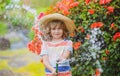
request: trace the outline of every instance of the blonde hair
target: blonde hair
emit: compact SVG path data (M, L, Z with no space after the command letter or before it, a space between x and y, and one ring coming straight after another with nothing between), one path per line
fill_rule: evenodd
M53 29L57 27L57 26L61 29L63 30L63 34L62 37L63 39L68 37L68 30L64 22L60 20L53 20L49 22L48 22L42 30L44 30L43 33L44 33L43 40L48 41L52 40L52 36L50 31L52 30L50 29Z

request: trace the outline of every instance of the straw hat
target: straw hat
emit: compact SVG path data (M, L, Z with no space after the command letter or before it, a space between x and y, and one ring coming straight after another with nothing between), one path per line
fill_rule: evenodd
M46 15L41 18L39 22L40 22L40 27L41 29L45 27L47 23L53 20L60 20L64 22L69 32L70 33L74 32L75 28L75 25L73 21L69 18L65 16L58 13L56 13L52 14Z

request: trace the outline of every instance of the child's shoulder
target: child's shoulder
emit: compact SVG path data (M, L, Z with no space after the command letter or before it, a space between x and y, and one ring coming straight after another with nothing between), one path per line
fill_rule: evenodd
M65 41L67 46L69 46L73 45L73 44L72 40L63 40Z
M65 39L64 41L70 43L72 43L72 40Z

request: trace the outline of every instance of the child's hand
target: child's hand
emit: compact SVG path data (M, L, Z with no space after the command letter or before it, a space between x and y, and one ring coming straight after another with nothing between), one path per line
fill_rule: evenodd
M52 76L57 76L56 70L53 70L52 72Z
M58 59L58 63L61 63L65 61L66 59L61 57L61 58Z

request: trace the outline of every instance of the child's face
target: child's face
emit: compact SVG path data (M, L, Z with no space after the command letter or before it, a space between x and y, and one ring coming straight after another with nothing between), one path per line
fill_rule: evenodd
M62 39L63 31L62 27L61 29L60 26L55 26L57 27L51 28L51 33L53 40L58 40Z

